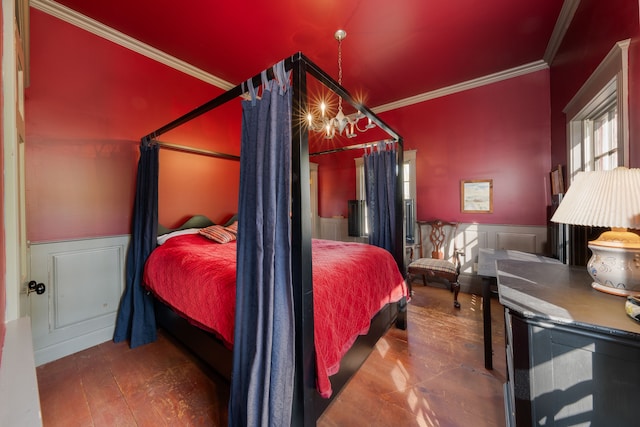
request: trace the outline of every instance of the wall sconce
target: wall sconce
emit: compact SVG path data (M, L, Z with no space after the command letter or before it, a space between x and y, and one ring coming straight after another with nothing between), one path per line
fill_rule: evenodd
M575 225L602 227L612 227L611 231L604 232L594 241L587 243L592 255L586 268L593 279L592 287L601 291L621 296L640 294L640 236L627 229L640 229L640 169L630 169L618 166L615 170L579 172L570 187L552 218L552 222Z

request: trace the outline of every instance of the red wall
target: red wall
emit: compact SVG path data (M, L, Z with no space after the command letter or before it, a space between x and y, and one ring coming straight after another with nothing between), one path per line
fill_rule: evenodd
M621 0L614 2L607 2L596 0L582 0L552 64L550 73L551 91L552 135L552 164L567 165L566 128L566 116L562 111L595 69L617 42L629 38L633 39L629 51L630 133L630 167L640 167L640 148L637 140L640 136L640 78L639 15L638 0Z
M417 218L422 220L437 218L467 222L499 224L545 225L549 183L548 175L551 168L550 157L549 86L548 71L544 70L410 106L381 114L382 119L404 137L405 149L416 149L417 185ZM321 196L319 206L320 216L346 215L346 200L355 197L355 171L343 168L353 168L353 159L341 162L332 160L319 167L319 184ZM460 213L460 180L493 178L494 197L492 214Z
M217 223L223 223L237 212L237 207L239 188L239 162L177 152L162 150L160 154L159 199L159 222L167 227L174 228L181 224L193 214L204 214Z
M28 237L31 242L129 233L139 138L218 94L220 90L33 9L31 13L31 84L26 93L27 134L27 217ZM583 0L551 71L541 71L381 114L382 118L404 137L406 149L417 149L418 219L438 217L452 220L500 224L545 225L548 203L548 174L553 164L566 163L565 122L560 111L616 40L638 36L638 6L636 0L621 0L615 8L602 1ZM161 152L160 223L174 227L190 213L204 213L221 222L236 210L238 164L230 162L166 151ZM346 200L355 197L355 173L351 154L311 159L319 163L320 216L346 215ZM170 142L216 149L239 139L239 120L239 104L215 112L223 118L200 120L160 138ZM494 212L490 214L461 214L459 180L489 178L494 179ZM636 81L639 50L634 40L631 52L631 141L640 132L636 118L640 88ZM632 141L632 164L640 165L640 151Z
M318 163L318 209L320 217L327 217L340 216L347 217L347 200L351 200L356 198L356 178L354 156L362 157L362 150L361 150L324 155L310 158L311 162Z
M548 203L548 174L552 166L567 163L566 132L566 118L562 110L617 41L631 38L629 87L630 109L630 167L640 167L640 119L640 66L639 15L637 0L622 0L614 3L595 0L583 0L548 72L544 71L381 114L382 118L404 137L406 149L417 149L417 218L424 219L437 217L468 222L540 225L546 224L546 207ZM346 200L355 197L355 171L342 170L334 161L325 165L321 163L319 184L321 193L319 207L321 216L346 215ZM459 208L459 180L476 178L494 178L494 214L461 214Z
M140 138L221 93L219 89L31 8L31 85L26 91L26 124L27 134L26 173L27 238L34 242L124 234L129 234ZM174 226L187 214L205 213L218 222L235 211L237 203L237 180L221 185L222 177L237 173L237 163L228 161L215 163L215 174L203 174L207 162L211 165L212 159L191 154L187 160L184 154L162 150L160 182L169 184L161 187L159 220L167 226ZM222 109L216 122L205 116L184 127L162 136L161 140L173 143L215 149L239 138L239 126L229 128L227 116L239 117L239 106Z

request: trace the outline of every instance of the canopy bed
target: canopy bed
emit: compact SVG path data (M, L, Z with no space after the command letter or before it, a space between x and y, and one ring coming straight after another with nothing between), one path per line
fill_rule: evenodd
M231 381L230 425L312 425L340 389L364 361L376 342L394 322L404 328L406 312L406 287L404 283L404 264L402 198L402 139L367 107L355 101L345 89L301 53L297 53L252 78L142 138L131 244L127 259L127 284L118 315L114 341L129 340L132 347L155 340L156 322L195 352ZM367 198L373 198L370 245L319 241L311 238L309 187L309 155L322 155L322 150L310 154L309 133L302 118L308 104L307 83L308 75L337 95L386 133L387 139L378 149L384 156L370 160L369 177L384 180L367 190ZM206 154L240 162L239 214L226 224L216 225L205 217L195 217L174 231L158 225L157 204L158 188L158 148L177 149L174 145L156 141L159 136L230 101L241 97L248 92L251 98L242 101L242 142L240 156L211 152ZM232 266L226 274L236 289L232 301L209 311L227 311L236 322L219 329L189 315L158 288L149 292L146 281L169 276L166 271L154 272L145 270L146 260L159 259L156 265L171 266L172 252L186 245L195 246L198 257L211 249L223 264ZM384 256L391 258L387 282L396 282L388 294L374 296L373 312L366 313L368 326L359 326L339 344L341 353L328 361L321 358L322 350L316 350L322 325L330 339L335 329L355 321L330 312L336 323L314 322L314 316L320 309L323 291L317 282L327 278L329 282L339 282L348 293L359 287L369 290L375 280L369 276L358 277L357 270L374 271L365 261L374 254L383 256L376 264L385 264ZM323 263L320 247L325 247L324 258L347 258L345 250L362 252L352 267ZM354 302L345 293L339 300L347 302L342 311L353 312L365 305L366 292ZM182 234L158 245L157 234ZM193 295L182 302L188 306L204 298ZM371 144L345 145L339 150L360 149ZM188 281L190 288L207 287L194 285L197 276L208 273L197 273ZM234 235L223 242L207 241L228 234ZM357 283L346 285L342 278L354 277ZM317 366L327 363L326 379ZM332 270L342 271L342 277L329 276ZM372 275L384 277L380 269ZM384 149L391 140L393 149ZM339 306L334 299L328 306Z

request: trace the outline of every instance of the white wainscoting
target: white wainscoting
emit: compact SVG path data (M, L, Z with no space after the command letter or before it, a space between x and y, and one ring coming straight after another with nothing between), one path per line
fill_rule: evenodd
M464 250L464 255L461 259L462 264L462 272L468 274L475 273L477 266L477 257L480 248L505 249L536 253L547 253L547 226L504 225L484 224L460 223L456 240L457 247ZM320 236L325 239L347 241L365 241L366 239L356 238L348 236L348 224L346 218L326 218L320 217Z
M346 242L350 242L361 241L361 238L349 236L349 223L347 222L347 218L327 218L319 217L320 227L320 239L335 240Z
M32 292L28 298L32 326L35 360L37 366L112 339L119 302L125 286L125 264L126 250L129 243L129 235L92 239L32 244L30 248L30 280L45 284L46 292L40 296Z
M459 248L464 248L464 256L461 260L463 273L475 273L477 269L477 260L479 249L484 248L516 250L533 253L547 253L547 236L548 230L546 226L507 225L482 224L468 224L464 223L459 226L456 243Z
M367 242L366 238L348 236L348 220L345 218L327 218L319 217L320 233L320 238L323 239L341 241L352 241Z

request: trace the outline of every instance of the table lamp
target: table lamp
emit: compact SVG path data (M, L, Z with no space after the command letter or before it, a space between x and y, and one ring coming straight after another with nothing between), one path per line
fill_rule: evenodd
M579 172L569 188L552 218L552 222L575 225L602 227L611 227L611 231L605 231L595 240L587 243L592 255L586 267L593 280L592 287L601 291L621 296L640 294L640 236L627 229L640 229L640 169L632 169L619 167L614 170Z

